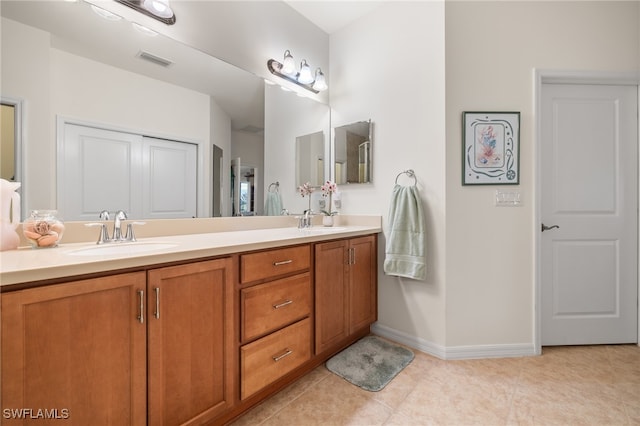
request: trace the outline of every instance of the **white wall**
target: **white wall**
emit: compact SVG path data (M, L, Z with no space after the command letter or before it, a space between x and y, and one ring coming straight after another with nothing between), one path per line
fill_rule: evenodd
M640 69L640 15L639 2L459 2L390 2L330 37L332 126L369 118L373 119L373 185L343 188L343 213L382 213L385 227L389 196L396 174L410 167L417 173L430 233L427 238L429 274L426 282L396 279L379 272L379 322L375 329L440 356L450 357L480 354L532 353L534 342L534 250L537 225L534 221L534 69L631 71ZM493 186L461 186L461 112L475 110L521 111L521 185L512 188L522 193L523 208L495 208ZM384 258L384 238L381 238L380 261Z
M373 184L342 186L342 212L350 214L383 214L383 225L386 233L390 197L396 175L406 169L415 169L426 216L427 226L428 277L425 282L387 276L382 272L385 238L381 235L379 243L379 325L405 336L405 342L417 347L435 346L436 350L445 343L445 171L444 6L442 2L390 2L332 35L330 41L332 84L330 88L330 102L332 109L332 127L369 119L373 122ZM412 183L401 177L400 183Z
M534 69L563 70L624 71L640 70L639 2L536 2L446 2L446 100L447 104L446 245L446 302L447 346L533 344L535 240L540 223L534 223L536 179L535 157ZM520 167L521 173L520 186L507 188L519 190L524 204L518 208L494 207L494 186L461 186L461 112L474 111L521 111Z
M230 171L232 155L231 150L231 119L220 107L213 98L210 98L210 104L212 120L211 121L211 143L216 145L223 150L223 155L222 164L223 172L221 182L222 191L221 192L221 212L222 216L231 216L232 212L232 207L230 199L231 190L230 185ZM211 155L209 155L209 161L211 161Z
M53 140L50 131L54 122L50 113L49 72L49 55L50 37L48 33L2 18L1 22L2 64L1 83L2 95L24 101L24 109L23 158L31 157L35 160L24 163L21 192L23 200L23 217L32 208L50 208L55 205L56 199L54 173L56 154L55 144L47 143ZM11 42L20 39L20 44Z

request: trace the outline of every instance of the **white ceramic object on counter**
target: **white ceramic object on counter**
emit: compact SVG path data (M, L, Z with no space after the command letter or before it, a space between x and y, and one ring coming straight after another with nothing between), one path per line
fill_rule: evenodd
M4 179L0 179L0 251L11 250L17 249L20 241L20 237L16 231L20 220L20 195L16 191L22 185L18 182L12 182Z

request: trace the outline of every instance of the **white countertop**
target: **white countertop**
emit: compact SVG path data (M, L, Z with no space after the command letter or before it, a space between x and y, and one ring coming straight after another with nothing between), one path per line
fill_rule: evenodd
M369 234L381 232L381 225L368 224L360 226L353 225L330 227L314 226L309 229L299 229L294 227L259 229L141 238L135 243L110 243L98 246L94 243L80 243L60 244L57 248L34 249L29 248L0 252L0 286L31 282L108 271L208 257L225 255L254 250ZM114 254L93 254L91 248L123 245L122 253ZM125 248L129 245L145 245L152 250L138 252Z

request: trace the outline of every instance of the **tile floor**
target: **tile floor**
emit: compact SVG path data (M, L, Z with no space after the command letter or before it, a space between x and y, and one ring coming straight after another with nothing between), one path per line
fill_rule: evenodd
M640 347L633 345L604 345L598 346L553 347L543 348L543 356L534 357L450 361L444 361L415 350L415 359L380 392L367 392L347 382L321 366L236 420L233 425L324 425L517 425L640 425Z

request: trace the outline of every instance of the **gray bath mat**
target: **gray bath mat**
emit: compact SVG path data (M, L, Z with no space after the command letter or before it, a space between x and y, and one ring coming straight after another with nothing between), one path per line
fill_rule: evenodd
M327 361L326 366L329 370L353 384L366 390L376 392L382 389L404 368L415 358L412 351L373 336L367 336L342 351Z

